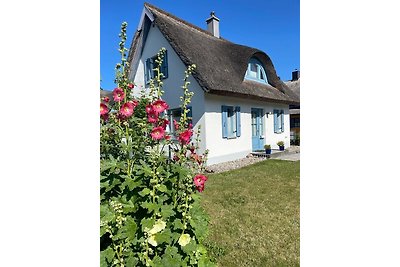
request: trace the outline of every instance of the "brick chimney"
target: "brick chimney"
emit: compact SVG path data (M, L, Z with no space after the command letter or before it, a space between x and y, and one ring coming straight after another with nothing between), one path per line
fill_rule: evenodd
M220 38L219 23L219 19L215 16L215 12L213 11L212 11L209 18L206 20L207 24L207 30L214 36L218 38Z
M292 81L295 81L299 79L300 77L300 71L296 69L294 69L296 70L292 72Z

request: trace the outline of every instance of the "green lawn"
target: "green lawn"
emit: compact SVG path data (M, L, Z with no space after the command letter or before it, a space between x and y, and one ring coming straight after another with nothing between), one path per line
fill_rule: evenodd
M206 211L210 216L209 235L205 244L208 248L210 255L217 263L219 267L234 267L300 266L300 161L295 162L270 159L232 171L210 175L202 199L202 203Z

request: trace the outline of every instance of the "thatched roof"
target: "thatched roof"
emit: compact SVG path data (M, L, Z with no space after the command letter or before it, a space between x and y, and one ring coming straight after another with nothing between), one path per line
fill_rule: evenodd
M202 88L208 93L223 95L229 95L266 101L293 104L298 104L298 98L278 77L271 60L267 54L260 50L253 48L233 43L222 38L215 37L207 31L189 23L146 2L144 7L152 14L154 19L153 23L158 27L185 65L196 64L197 67L193 75ZM256 57L263 63L269 84L263 84L246 80L244 78L250 57ZM129 63L139 46L138 44L143 42L142 38L146 38L139 29L131 45L131 50L129 54Z
M293 94L294 92L299 99L300 97L300 79L293 81L289 81L285 82L285 83L289 89L293 91Z

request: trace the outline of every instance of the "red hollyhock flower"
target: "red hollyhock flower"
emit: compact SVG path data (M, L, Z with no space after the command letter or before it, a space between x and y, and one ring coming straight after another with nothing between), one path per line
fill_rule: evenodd
M194 180L194 184L197 186L201 186L205 184L204 183L209 179L204 175L202 174L198 174L192 179Z
M110 99L109 98L108 96L105 96L103 99L104 102L108 103Z
M150 113L153 112L153 106L151 104L147 104L149 105L146 105L145 110L148 115Z
M148 122L151 123L156 123L158 120L158 114L154 112L150 112L149 114L148 112Z
M151 137L155 140L159 140L163 138L165 134L165 132L163 128L159 126L160 127L157 127L153 128L153 129L151 133Z
M171 138L171 136L170 135L166 135L165 138L166 140L170 140Z
M161 126L162 126L165 130L168 124L169 126L169 120L167 119L163 119Z
M158 101L155 101L152 105L154 111L158 113L164 112L165 110L169 108L169 106L165 101L161 100L156 100Z
M187 144L189 143L193 133L192 130L185 130L185 131L179 134L178 140L183 144Z
M174 119L173 122L175 130L178 130L179 129L179 125L177 121Z
M133 83L129 83L128 86L129 89L133 89L134 88L134 84Z
M197 190L200 192L204 191L205 182L209 179L204 175L203 174L199 174L197 175L193 178L194 182L195 185Z
M105 103L100 103L100 115L104 115L108 113L109 111L107 105L103 104Z
M120 113L125 117L127 118L131 116L133 113L135 106L133 103L133 101L130 101L125 103L121 106L120 111Z
M125 96L125 95L124 91L120 88L115 88L113 92L113 97L115 102L119 102L123 100Z

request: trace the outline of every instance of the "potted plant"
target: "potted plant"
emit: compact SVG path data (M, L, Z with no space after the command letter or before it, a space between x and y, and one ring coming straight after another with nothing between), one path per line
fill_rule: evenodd
M280 142L277 142L278 147L279 145L279 150L282 151L284 151L284 142L282 141L278 141Z
M267 155L270 154L271 154L271 145L266 144L265 146L264 144L264 148Z

